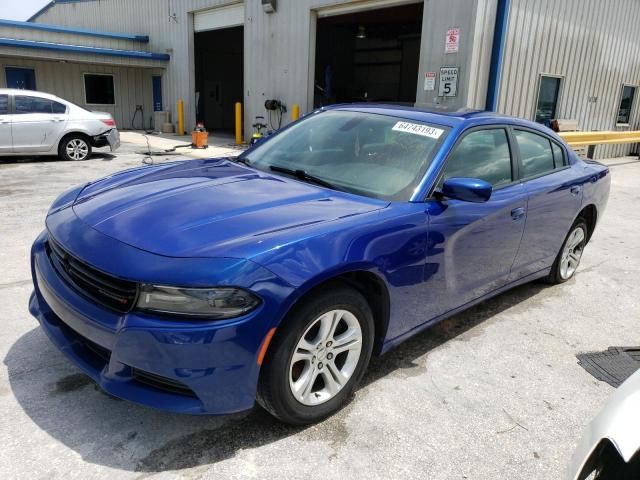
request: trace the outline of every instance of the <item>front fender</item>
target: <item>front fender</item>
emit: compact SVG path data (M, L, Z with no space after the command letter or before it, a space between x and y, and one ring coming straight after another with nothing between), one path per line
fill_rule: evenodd
M395 204L386 209L362 215L357 221L347 218L335 221L330 230L324 225L324 231L314 235L309 235L293 242L283 244L250 258L296 289L283 303L282 318L291 307L311 289L343 274L359 271L372 273L383 282L389 297L389 305L394 306L410 305L418 297L421 286L430 274L432 266L427 265L426 258L429 248L428 217L423 204ZM389 339L407 331L423 320L419 312L412 318L402 314L395 314L392 307L389 317L401 319L390 323L386 333Z

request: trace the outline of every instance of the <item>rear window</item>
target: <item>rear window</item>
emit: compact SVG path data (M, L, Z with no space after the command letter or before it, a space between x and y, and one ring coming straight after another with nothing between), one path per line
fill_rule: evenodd
M0 95L0 115L9 113L8 112L8 95Z

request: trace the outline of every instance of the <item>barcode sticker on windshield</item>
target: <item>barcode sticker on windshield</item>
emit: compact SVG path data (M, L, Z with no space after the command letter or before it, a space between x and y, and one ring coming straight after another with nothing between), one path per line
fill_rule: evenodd
M410 133L427 137L437 139L441 136L444 130L420 124L416 124L407 122L401 122L396 123L392 130L397 131L403 132Z

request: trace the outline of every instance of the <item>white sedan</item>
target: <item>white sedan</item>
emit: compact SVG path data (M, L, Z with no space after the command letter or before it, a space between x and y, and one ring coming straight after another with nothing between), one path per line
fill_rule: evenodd
M583 437L573 457L568 476L568 480L640 480L640 369L621 385L612 395L605 406L587 428Z
M27 154L32 155L57 155L64 160L85 160L91 155L93 147L110 147L112 152L120 146L119 133L113 118L109 113L89 111L72 103L50 94L32 91L9 89L0 89L0 156Z

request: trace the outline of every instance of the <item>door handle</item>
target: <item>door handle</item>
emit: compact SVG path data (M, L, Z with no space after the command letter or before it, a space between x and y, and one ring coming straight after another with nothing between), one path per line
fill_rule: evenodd
M62 118L57 117L50 120L53 122L61 122L65 120Z
M6 124L10 123L9 120L1 119L0 120L0 124Z
M570 192L575 195L579 194L581 190L581 188L579 185L575 185L570 187Z
M525 216L525 208L523 207L519 207L514 209L511 211L511 216L513 220L518 220Z

